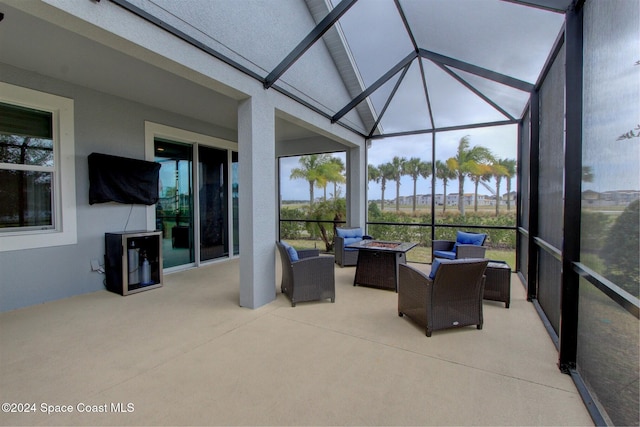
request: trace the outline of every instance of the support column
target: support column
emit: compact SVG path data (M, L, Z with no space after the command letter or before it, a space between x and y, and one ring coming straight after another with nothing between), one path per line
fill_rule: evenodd
M577 360L579 295L579 276L573 267L573 262L580 262L581 205L582 161L582 116L583 112L582 93L583 82L582 78L583 66L583 10L581 6L579 10L572 9L567 12L565 27L566 63L566 84L565 88L566 122L565 158L564 207L562 274L561 320L559 335L560 343L559 362L560 368L565 374L576 369Z
M240 283L240 307L257 308L270 302L276 298L275 246L277 225L276 204L277 193L275 159L275 123L274 108L268 100L268 93L264 92L240 103L238 109L239 186L240 195L239 202Z
M535 238L539 237L539 195L540 145L540 112L539 89L537 89L531 94L530 103L530 109L531 113L530 118L531 133L530 138L529 167L529 220L528 229L529 233L528 248L527 298L530 302L537 298L538 280L538 261L540 248L536 243Z
M347 152L347 168L348 172L347 179L347 225L365 228L366 214L367 210L366 199L367 177L366 150L366 143L358 147L351 148Z

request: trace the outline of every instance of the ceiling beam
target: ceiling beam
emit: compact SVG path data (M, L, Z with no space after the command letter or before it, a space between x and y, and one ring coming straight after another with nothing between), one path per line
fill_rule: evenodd
M357 0L342 0L336 7L332 9L300 43L277 65L265 79L264 84L265 89L270 88L280 77L290 67L318 40L342 17Z
M403 22L406 31L413 45L416 52L418 52L418 46L416 41L412 30L411 29L403 9L399 1L400 0L395 0L395 4L398 12Z
M337 113L332 118L332 123L336 122L367 97L377 90L380 87L417 57L417 52L412 52L408 55L392 68L388 71L374 83L358 95Z
M374 133L380 123L381 120L392 100L396 93L400 85L404 79L411 64L407 64L403 70L401 75L395 85L385 103L374 125L369 133L370 138Z
M554 1L526 0L503 0L503 1L520 5L537 8L543 10L559 13L565 13L571 7L572 1L570 0L566 1L567 5L564 7L557 6L558 2Z
M422 58L418 61L419 65L420 71L423 88L428 110L430 123L432 128L436 126L435 124L432 107L429 94L423 62Z
M469 83L457 74L442 64L436 63L436 65L471 91L507 118L512 120L516 119L513 116L485 95Z
M526 92L530 92L534 89L534 85L530 83L493 71L471 64L423 49L419 49L419 53L421 57L429 59L434 62L452 67L503 84Z
M466 125L453 126L438 128L399 132L380 135L374 135L369 137L369 139L380 139L397 137L402 136L425 134L437 132L444 132L477 128L481 128L516 124L520 122L520 120L504 120L506 121L501 121L481 123Z

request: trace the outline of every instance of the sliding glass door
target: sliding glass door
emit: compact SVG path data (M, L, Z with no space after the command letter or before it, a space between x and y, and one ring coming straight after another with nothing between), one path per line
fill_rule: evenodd
M199 145L198 150L199 213L200 231L200 261L229 256L228 209L228 151Z
M156 229L162 231L163 241L163 260L165 269L178 269L221 258L226 258L239 254L238 233L238 153L227 148L215 147L206 144L181 142L166 138L154 137L154 158L160 165L159 200L156 206Z

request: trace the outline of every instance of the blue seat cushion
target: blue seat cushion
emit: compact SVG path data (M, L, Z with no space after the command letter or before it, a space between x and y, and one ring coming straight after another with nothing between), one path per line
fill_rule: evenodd
M363 233L363 232L361 228L345 229L338 228L337 227L336 232L339 237L346 238L357 238L362 239Z
M435 257L450 259L456 259L456 252L452 251L442 251L438 250L433 252Z
M441 263L440 260L436 259L434 259L431 267L431 271L428 277L433 280L435 277L437 271Z
M297 251L292 246L287 243L283 241L281 243L285 248L287 251L289 255L289 257L292 262L300 260Z
M456 244L467 244L472 245L481 246L484 241L486 236L485 234L471 233L461 231L457 231Z

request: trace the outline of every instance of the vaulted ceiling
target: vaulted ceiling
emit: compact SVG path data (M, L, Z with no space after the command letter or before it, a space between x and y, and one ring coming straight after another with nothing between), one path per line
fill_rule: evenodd
M131 0L111 0L171 30L187 25L189 31L173 31L193 43L205 45L211 54L263 82L265 88L277 90L322 113L329 119L370 138L516 122L521 116L533 89L563 27L565 13L573 4L573 0L445 0L304 0L315 24L306 31L279 36L275 30L285 32L288 17L282 15L273 3L256 1L239 13L230 2L207 2L194 16L170 0L151 0L152 8L138 9ZM306 59L320 43L324 43L344 83L351 100L322 98L322 81L308 73L302 87L296 78ZM233 30L224 32L224 25L211 25L211 21L222 18ZM255 14L246 15L248 9L255 10Z
M372 138L516 122L526 107L529 96L564 26L564 14L575 0L304 0L304 5L296 0L265 1L248 0L252 7L237 8L229 1L196 2L212 12L183 8L173 0L110 0L153 22L262 82L267 89L279 91L362 136ZM21 45L14 36L12 43L2 43L3 57L15 64L63 79L87 84L110 93L127 95L127 88L122 86L112 65L120 62L115 51L103 51L100 62L82 63L79 51L95 52L98 47L86 40L66 36L65 32L43 22L31 23L17 11L2 23L3 30L10 26L13 34L25 33ZM194 104L189 114L196 118L219 121L221 125L235 129L234 100L208 91L205 97L199 85L184 82L178 86L169 84L160 92L140 81L136 91L147 95L140 101L151 104L172 105L157 98L172 98L171 93L190 93ZM329 53L343 82L348 98L323 96L325 82L308 72L301 88L299 76L307 56L321 47ZM283 16L282 9L304 7L311 17L302 29L279 37L276 33L287 27L290 16ZM139 73L127 72L128 76L164 73L141 63ZM206 24L213 19L224 20L232 30L216 32L219 25ZM33 59L49 57L47 63L29 64ZM156 13L141 9L138 4L152 5ZM29 42L35 38L41 41L37 44ZM249 16L247 10L256 11Z

